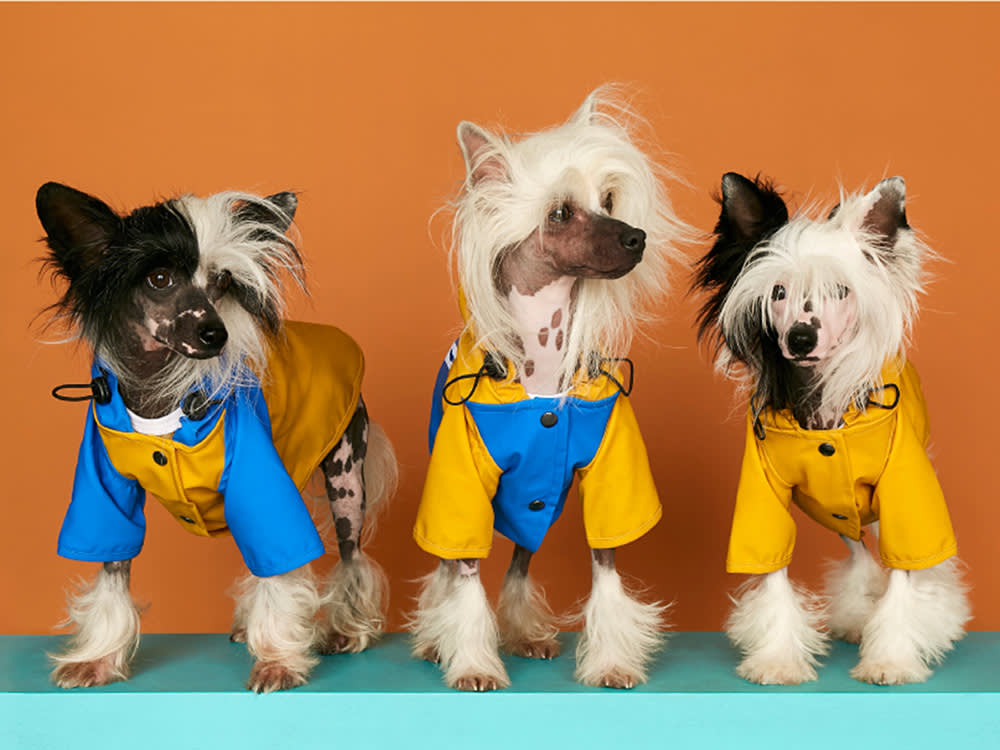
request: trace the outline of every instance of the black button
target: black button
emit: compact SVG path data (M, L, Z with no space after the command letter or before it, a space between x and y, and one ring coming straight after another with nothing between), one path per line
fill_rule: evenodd
M540 421L543 426L548 428L554 426L558 421L558 416L553 412L549 411L542 414L540 418Z
M155 451L153 454L153 459L156 464L163 466L167 464L167 458L165 454L159 451Z
M181 515L183 516L179 516L180 520L190 524L194 524L195 520L186 516Z
M528 503L528 508L533 511L537 511L542 510L545 506L545 502L540 500L536 500Z
M830 443L824 443L819 446L818 450L821 454L828 457L834 455L836 451L835 446Z
M839 520L847 520L847 516L836 513L832 513L833 517Z

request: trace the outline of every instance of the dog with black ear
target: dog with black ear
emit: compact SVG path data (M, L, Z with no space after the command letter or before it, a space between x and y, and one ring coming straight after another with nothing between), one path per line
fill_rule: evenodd
M847 195L824 219L789 214L782 197L768 180L729 173L722 178L721 210L714 247L699 261L694 288L707 294L699 316L699 338L714 342L717 369L740 382L748 398L746 443L727 560L727 571L751 575L737 591L726 632L744 655L737 672L747 680L765 684L794 684L813 679L830 636L860 644L860 661L851 674L857 679L882 685L920 682L964 634L969 608L956 557L957 546L941 488L927 454L928 412L915 368L905 358L905 349L924 284L923 263L931 253L906 222L904 181L898 176L881 181L871 192ZM844 539L850 556L830 568L825 596L814 596L787 577L796 537L791 504ZM865 529L876 535L882 566L869 554Z
M290 191L265 197L231 191L202 198L185 195L119 215L101 200L61 184L47 183L38 190L36 205L50 251L47 263L66 290L54 307L55 317L89 345L94 355L90 383L57 387L53 395L70 400L89 400L71 500L59 538L58 553L70 559L102 563L95 579L70 598L68 623L76 627L66 651L54 657L53 680L62 687L99 685L126 678L139 640L140 613L129 593L130 564L144 545L146 491L157 498L184 528L201 537L232 535L250 571L239 587L232 639L246 642L256 660L247 686L259 693L302 685L317 660L313 651L360 651L382 632L386 583L378 566L360 550L375 510L391 495L397 467L386 435L370 420L361 393L364 357L356 343L339 328L283 320L285 280L303 286L303 268L298 246L288 233L298 202ZM321 593L308 564L324 553L324 545L300 493L317 470L324 475L341 557Z

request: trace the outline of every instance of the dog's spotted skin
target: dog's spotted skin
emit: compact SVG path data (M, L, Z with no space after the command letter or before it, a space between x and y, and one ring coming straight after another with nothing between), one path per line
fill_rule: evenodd
M366 507L366 499L364 489L364 462L367 451L369 424L368 415L363 401L359 401L357 409L340 440L323 461L321 467L326 477L326 489L331 509L341 560L345 562L351 561L356 551L360 549L361 535Z

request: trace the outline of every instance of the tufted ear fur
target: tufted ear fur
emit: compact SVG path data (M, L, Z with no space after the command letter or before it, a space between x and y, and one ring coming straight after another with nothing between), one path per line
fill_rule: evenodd
M474 185L484 181L499 181L506 180L508 176L507 164L502 154L499 143L496 138L480 127L468 121L464 121L459 124L457 132L458 140L465 162L468 181Z
M40 187L36 196L36 211L46 233L46 241L51 251L50 261L58 273L71 281L78 278L85 270L97 264L112 239L121 226L121 219L109 206L93 196L55 182L48 182Z
M294 218L298 201L295 193L288 191L284 191L266 197L258 202L248 201L236 204L236 210L238 217L242 220L269 225L282 234L288 230Z
M907 223L905 209L905 180L897 176L881 181L864 199L867 209L861 223L861 230L879 237L879 244L890 250L895 245L898 231L909 228Z
M591 123L597 113L597 103L601 89L597 89L589 94L582 104L573 115L569 118L568 122L576 124L586 124Z

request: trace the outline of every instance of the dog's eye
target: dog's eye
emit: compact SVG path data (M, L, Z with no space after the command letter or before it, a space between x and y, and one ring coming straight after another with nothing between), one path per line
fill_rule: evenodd
M569 220L573 214L568 204L563 204L551 212L548 217L549 221L553 223L563 223Z
M609 192L605 198L603 205L603 207L608 214L612 213L614 203L613 200L613 193Z
M152 288L158 290L162 290L168 288L173 285L174 281L170 273L163 269L157 269L147 275L146 280L147 284Z
M232 274L227 270L222 270L216 274L214 281L217 290L221 293L225 292L230 286L232 279Z
M771 297L772 301L778 301L786 299L786 288L782 285L775 285L772 290Z
M835 295L837 299L844 299L850 294L850 290L847 286L841 285L837 285L835 289Z

